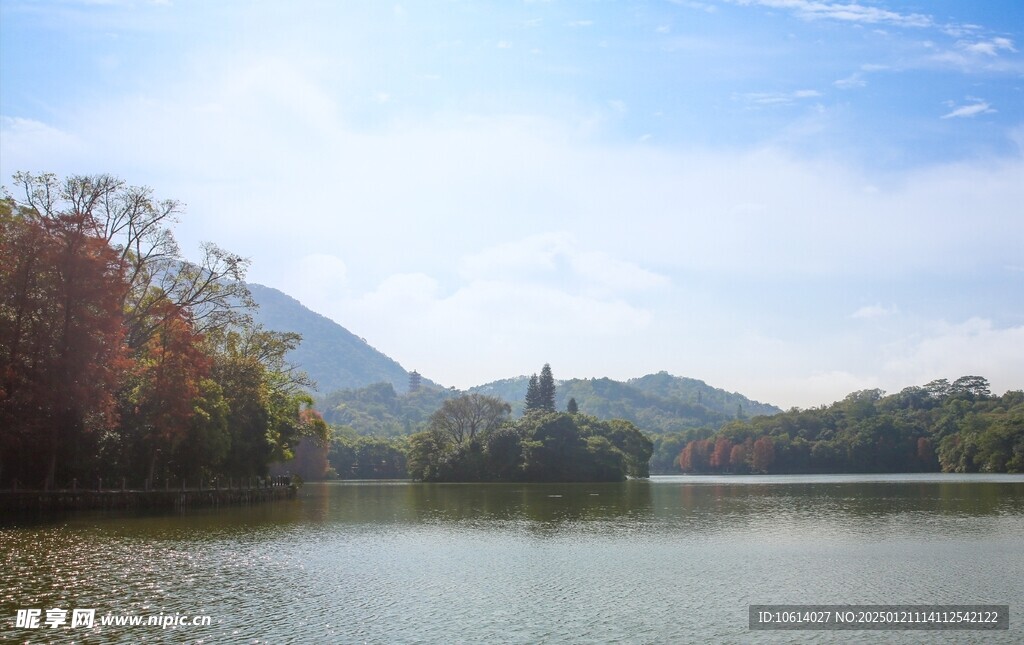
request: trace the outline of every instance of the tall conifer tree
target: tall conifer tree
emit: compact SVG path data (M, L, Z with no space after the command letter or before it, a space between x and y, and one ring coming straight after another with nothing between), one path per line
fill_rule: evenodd
M526 392L525 405L525 411L537 410L541 408L539 381L536 372L530 378Z
M555 412L555 386L551 368L546 362L541 371L539 382L539 407L545 411Z

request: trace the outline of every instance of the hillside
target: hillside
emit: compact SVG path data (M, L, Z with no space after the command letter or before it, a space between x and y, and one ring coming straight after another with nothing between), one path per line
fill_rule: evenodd
M606 378L594 379L573 379L557 382L556 408L564 410L569 398L575 398L581 412L603 418L623 418L633 422L646 431L656 433L676 432L695 427L717 427L740 416L745 417L776 414L782 411L777 407L751 400L740 394L714 388L699 380L672 376L664 371L623 382ZM523 376L496 381L469 390L501 398L512 404L514 414L521 415L528 377Z
M316 381L320 397L340 389L364 387L371 384L384 382L392 384L396 391L405 392L408 388L408 373L400 364L372 347L363 340L335 322L308 309L298 301L278 290L258 284L248 284L249 289L259 308L254 315L255 320L271 330L297 332L304 338L299 346L287 355L288 360L310 375Z
M298 301L278 290L257 284L248 287L259 307L254 316L257 322L272 330L298 332L303 339L299 347L288 354L287 359L309 374L317 383L321 406L330 422L353 427L360 434L404 434L419 428L443 399L453 394L424 378L422 391L408 398L409 374L401 365L337 323L308 309ZM660 372L622 382L606 378L559 380L556 390L556 407L563 411L570 397L575 398L581 412L606 419L621 418L634 422L644 431L659 434L698 428L716 429L733 419L780 413L779 408L751 400L740 394L712 387L701 381ZM511 403L515 417L521 415L528 377L522 376L477 386L469 390L501 398Z

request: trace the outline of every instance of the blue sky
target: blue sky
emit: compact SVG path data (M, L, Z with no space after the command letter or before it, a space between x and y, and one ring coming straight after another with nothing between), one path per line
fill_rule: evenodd
M553 365L557 377L630 377L665 369L785 407L823 405L861 388L892 390L965 374L987 375L996 391L1024 388L1024 4L1017 2L838 2L802 0L728 0L644 2L205 2L108 0L40 2L4 0L0 4L0 172L112 173L188 204L176 232L188 255L205 239L252 258L251 279L283 290L344 325L405 365L447 385L464 387Z

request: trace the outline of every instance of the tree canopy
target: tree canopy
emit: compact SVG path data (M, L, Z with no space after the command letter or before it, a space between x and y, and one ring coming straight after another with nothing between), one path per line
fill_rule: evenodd
M428 430L411 436L409 440L408 471L411 477L426 481L621 481L628 476L647 477L652 442L632 424L622 420L603 421L585 415L539 411L514 421L507 419L509 408L502 400L471 394L447 401ZM487 423L479 426L476 432L468 431L466 410L485 409Z
M905 472L1024 472L1024 392L1012 391L993 397L987 380L979 376L964 376L951 383L943 379L886 396L879 389L854 392L832 405L728 423L717 432L673 444L678 451L676 464L683 472L704 473ZM664 462L656 465L664 473Z
M288 365L283 356L300 341L298 335L266 331L251 322L252 301L243 280L248 260L205 243L199 263L189 263L181 256L170 228L181 208L176 201L155 199L151 189L131 186L108 175L67 177L21 173L13 176L18 197L5 193L0 202L0 482L31 486L67 486L75 479L126 477L136 484L192 477L264 475L271 460L290 456L299 437L326 435L326 426L309 415L308 379Z

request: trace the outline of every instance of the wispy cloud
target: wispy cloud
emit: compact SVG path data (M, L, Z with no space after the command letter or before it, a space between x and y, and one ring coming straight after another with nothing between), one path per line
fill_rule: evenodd
M833 84L836 88L845 90L862 88L866 86L867 82L864 78L864 74L861 72L856 72L847 77L834 81Z
M956 107L946 114L941 117L942 119L959 118L965 118L974 117L980 114L991 113L997 112L990 105L990 104L984 101L978 101L967 105Z
M1012 53L1016 52L1013 41L1007 38L1001 37L996 37L991 39L972 42L961 41L956 44L960 49L973 54L979 54L989 56L997 56L1000 51L1006 51Z
M914 13L901 13L883 8L852 3L825 2L812 0L732 0L735 4L746 5L754 5L790 11L799 17L806 20L824 19L867 24L887 24L906 27L932 27L935 23L931 16Z
M695 10L702 11L709 13L713 13L717 11L717 7L713 4L691 0L670 0L672 4Z
M890 307L886 307L880 304L867 305L860 308L851 314L851 318L860 319L867 319L882 318L896 314L898 311L895 306Z
M821 93L816 90L807 89L790 92L756 92L734 95L734 98L745 101L757 106L777 106L792 105L802 100L821 97Z

